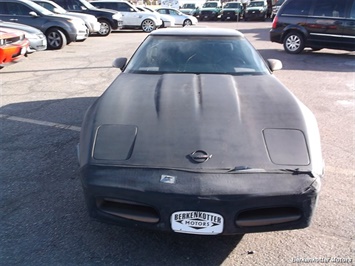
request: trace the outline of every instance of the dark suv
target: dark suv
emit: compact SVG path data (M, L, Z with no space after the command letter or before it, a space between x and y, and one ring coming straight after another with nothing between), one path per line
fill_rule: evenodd
M270 40L273 42L282 43L287 53L297 54L302 52L305 47L309 47L315 50L319 50L323 48L338 49L342 50L355 51L355 0L286 0L278 12L273 21L272 28L270 32Z

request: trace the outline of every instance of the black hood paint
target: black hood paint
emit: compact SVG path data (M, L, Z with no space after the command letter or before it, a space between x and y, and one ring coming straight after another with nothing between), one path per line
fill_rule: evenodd
M82 127L80 147L94 147L94 150L86 151L82 149L79 153L88 153L87 160L90 164L117 165L139 165L151 167L197 169L223 169L241 166L275 169L275 165L270 159L263 134L264 129L297 129L305 135L304 143L308 142L306 125L300 102L272 75L239 76L204 74L168 74L156 75L121 73L105 92L88 111ZM213 157L204 163L194 163L188 155L197 150L203 150ZM308 155L306 143L303 151ZM101 137L99 127L104 127ZM288 147L280 147L290 153ZM291 147L297 145L290 143Z

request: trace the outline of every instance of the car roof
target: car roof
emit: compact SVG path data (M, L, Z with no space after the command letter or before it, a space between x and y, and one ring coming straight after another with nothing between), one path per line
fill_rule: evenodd
M179 36L187 35L198 36L214 36L219 37L217 36L239 37L244 37L244 35L240 32L236 30L230 29L221 28L193 27L189 27L177 28L173 28L159 29L152 32L149 34L156 36L160 35Z

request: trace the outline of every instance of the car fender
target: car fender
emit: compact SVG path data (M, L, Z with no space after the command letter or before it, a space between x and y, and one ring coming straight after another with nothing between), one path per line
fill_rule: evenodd
M305 35L305 37L309 35L308 31L302 26L298 25L294 25L295 24L291 25L288 25L284 28L281 39L283 43L285 37L286 37L289 32L294 31L300 32L304 37Z
M156 14L140 14L142 15L141 22L142 22L146 19L150 19L154 21L157 24L161 24L161 21L159 17L159 20L157 16L154 15Z

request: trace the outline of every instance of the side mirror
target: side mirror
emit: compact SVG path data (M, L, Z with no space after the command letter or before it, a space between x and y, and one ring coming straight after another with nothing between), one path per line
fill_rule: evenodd
M59 10L57 9L59 8L53 8L53 13L60 14Z
M281 61L276 59L267 59L267 61L269 68L273 71L281 70L283 66Z
M33 11L30 11L29 14L30 15L34 17L39 17L37 13Z
M114 61L112 66L120 69L123 70L124 66L125 67L127 60L127 58L116 58Z

